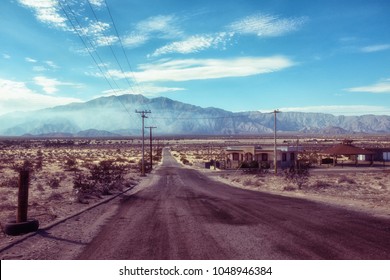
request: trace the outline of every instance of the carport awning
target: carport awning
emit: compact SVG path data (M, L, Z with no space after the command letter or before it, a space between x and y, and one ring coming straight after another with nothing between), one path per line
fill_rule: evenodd
M361 148L348 144L339 144L320 152L323 154L334 155L369 155L374 154L374 152Z

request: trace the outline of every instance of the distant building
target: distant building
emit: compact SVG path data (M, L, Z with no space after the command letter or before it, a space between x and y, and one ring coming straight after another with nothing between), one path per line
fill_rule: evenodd
M369 161L373 163L375 153L372 151L357 147L353 145L352 144L353 140L344 140L343 142L332 147L326 149L322 151L321 152L320 154L329 156L333 158L333 165L335 166L337 163L337 158L340 156L346 156L351 160L355 162L357 165L359 160L365 160ZM320 165L322 162L322 156L320 159Z
M262 166L273 167L274 163L274 147L272 146L263 147L257 146L234 146L225 148L226 162L226 168L238 168L245 164L249 164L255 162ZM298 152L302 152L302 147L298 146L278 146L276 155L278 167L285 168L291 167L296 163L298 156Z

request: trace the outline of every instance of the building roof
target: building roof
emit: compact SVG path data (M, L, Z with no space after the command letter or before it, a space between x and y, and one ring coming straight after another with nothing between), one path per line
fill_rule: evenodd
M322 154L337 155L363 155L374 154L374 152L357 147L352 145L352 144L344 142L329 148L322 151L321 152Z

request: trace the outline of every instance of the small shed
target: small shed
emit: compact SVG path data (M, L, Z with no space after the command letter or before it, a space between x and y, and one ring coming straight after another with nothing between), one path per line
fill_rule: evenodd
M352 144L353 140L344 140L343 142L334 146L321 151L321 154L328 155L332 157L333 157L333 165L335 166L337 163L337 156L348 156L350 159L355 161L355 164L358 164L359 155L365 155L365 158L369 158L369 160L372 164L373 160L373 156L375 153L369 150L357 147L353 145Z

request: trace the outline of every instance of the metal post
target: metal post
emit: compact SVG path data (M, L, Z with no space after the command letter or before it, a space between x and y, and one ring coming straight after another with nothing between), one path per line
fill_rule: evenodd
M19 184L18 201L17 218L16 222L20 223L23 222L27 222L28 201L29 180L29 170L20 170L19 175Z

